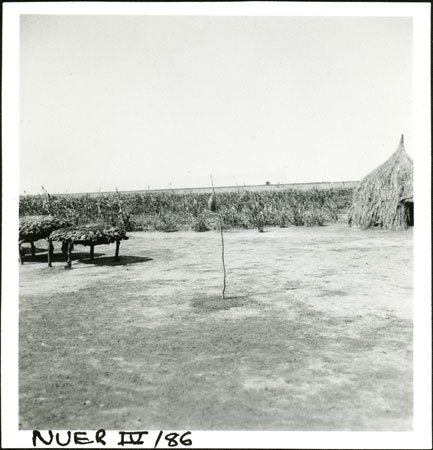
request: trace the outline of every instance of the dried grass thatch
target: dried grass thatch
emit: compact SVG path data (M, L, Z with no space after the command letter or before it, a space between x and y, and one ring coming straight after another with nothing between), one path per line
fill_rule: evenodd
M406 229L412 219L409 205L413 200L413 162L406 152L404 146L404 140L402 135L397 151L384 163L363 178L353 194L353 201L348 216L348 222L350 226L358 226L364 229L375 227L391 230L399 230Z
M121 228L111 226L97 225L84 225L82 226L73 226L56 230L50 235L49 239L52 241L56 241L69 242L73 244L87 245L90 246L113 243L122 240L130 239L126 235L126 231Z
M58 229L70 226L72 223L66 220L54 217L49 215L47 216L24 216L19 219L19 243L30 242L34 242L43 239L48 238L52 232Z

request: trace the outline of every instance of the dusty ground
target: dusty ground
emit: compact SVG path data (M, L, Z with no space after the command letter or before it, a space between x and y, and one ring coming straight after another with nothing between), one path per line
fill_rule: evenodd
M28 256L20 271L20 416L22 429L104 429L375 430L411 430L412 406L412 232L358 231L340 223L324 227L271 229L262 234L254 230L225 232L228 300L220 300L222 278L220 239L218 232L134 233L120 246L121 262L113 264L114 246L97 246L93 264L88 259L88 248L77 247L72 269L66 272L59 254L52 269L46 268L46 253Z

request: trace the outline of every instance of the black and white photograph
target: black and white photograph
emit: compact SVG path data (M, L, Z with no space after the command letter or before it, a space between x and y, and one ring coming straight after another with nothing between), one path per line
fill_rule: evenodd
M431 290L430 4L336 4L278 2L194 4L117 3L19 4L3 4L3 79L2 372L2 431L5 448L69 446L147 448L189 447L275 448L426 448L431 432Z

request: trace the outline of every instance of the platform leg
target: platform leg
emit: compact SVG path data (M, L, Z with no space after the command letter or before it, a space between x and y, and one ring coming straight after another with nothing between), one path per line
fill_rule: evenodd
M48 267L52 267L52 261L54 250L53 244L51 240L47 240L48 250Z
M30 242L31 246L31 255L34 256L35 256L35 246L33 242Z
M67 245L67 266L66 264L65 269L70 269L71 267L71 255L73 246L72 242L68 242Z
M21 245L20 242L18 246L19 256L19 261L22 266L23 263L23 259L24 253Z
M91 245L90 248L90 259L93 260L94 258L94 245Z
M118 240L116 241L116 245L115 260L117 261L119 258L119 252L120 244L120 240Z

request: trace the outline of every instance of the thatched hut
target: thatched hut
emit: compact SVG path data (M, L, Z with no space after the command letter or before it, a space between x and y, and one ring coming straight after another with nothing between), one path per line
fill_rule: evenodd
M406 152L404 146L404 139L403 134L398 148L388 160L363 178L354 192L352 205L348 215L348 222L350 226L358 226L363 229L377 227L390 230L403 230L413 225L414 218L413 211L413 162Z

